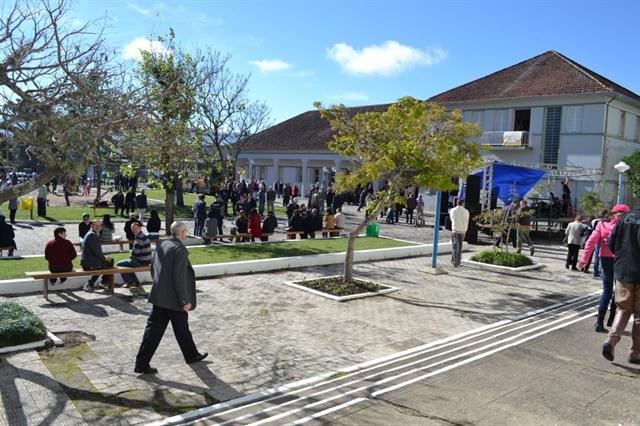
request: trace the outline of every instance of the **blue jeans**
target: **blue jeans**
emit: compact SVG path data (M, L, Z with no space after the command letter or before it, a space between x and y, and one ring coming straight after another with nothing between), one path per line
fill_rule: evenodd
M600 259L599 254L601 246L601 242L598 242L595 247L593 255L593 276L597 278L600 274Z
M138 260L134 258L129 258L118 262L116 266L134 267L143 266L143 264ZM121 274L123 281L127 284L134 282L139 282L135 273L129 273L127 274Z
M600 257L603 290L600 299L598 309L598 318L604 318L613 295L614 275L614 258L610 257Z

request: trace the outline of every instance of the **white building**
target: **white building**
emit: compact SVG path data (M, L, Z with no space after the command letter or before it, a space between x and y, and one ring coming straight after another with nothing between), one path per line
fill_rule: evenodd
M554 51L550 51L432 97L428 101L436 102L449 108L463 110L465 120L477 122L484 132L477 141L488 146L487 159L528 164L543 164L547 167L600 169L603 173L601 179L602 187L597 188L595 176L573 182L574 195L583 189L600 189L607 200L616 194L618 176L613 166L624 157L640 149L640 96ZM327 143L330 139L329 124L315 111L309 111L263 131L248 141L239 157L238 166L245 178L264 178L270 183L278 179L307 187L310 183L327 181L332 170L340 171L356 165L351 159L342 158L328 150ZM387 104L353 108L353 113L386 109Z

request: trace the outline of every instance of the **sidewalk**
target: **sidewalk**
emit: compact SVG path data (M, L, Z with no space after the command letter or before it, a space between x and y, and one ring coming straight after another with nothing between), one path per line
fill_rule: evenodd
M91 390L73 393L76 404L72 405L60 386L60 374L53 375L42 362L47 353L24 352L5 358L0 362L0 385L4 397L5 413L0 415L0 424L14 424L36 412L55 424L76 424L80 416L87 422L137 424L163 418L171 414L158 407L158 400L183 398L213 403L318 374L339 370L344 367L397 352L599 289L601 282L588 275L563 269L564 248L556 246L539 247L535 260L550 264L549 268L517 277L467 268L452 269L448 275L433 276L420 272L430 263L428 258L416 258L356 265L356 275L399 286L401 292L344 303L339 303L281 285L283 281L340 273L340 267L320 267L263 274L236 276L198 282L198 308L189 316L192 332L200 350L210 352L207 362L189 366L184 364L171 330L167 332L152 364L161 372L152 378L133 374L134 361L150 307L143 298L134 298L121 289L117 297L79 292L53 294L53 304L44 302L40 294L16 299L35 311L53 332L80 331L96 337L82 346L87 352L77 364L79 374L63 385L68 396L69 388L88 384ZM107 395L118 410L103 410L99 400ZM440 261L446 268L448 259L441 255ZM41 398L46 391L57 398Z

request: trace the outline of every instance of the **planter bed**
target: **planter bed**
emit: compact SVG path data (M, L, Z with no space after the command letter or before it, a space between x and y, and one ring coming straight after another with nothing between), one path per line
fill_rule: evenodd
M545 264L539 263L534 263L530 265L518 267L512 267L500 265L485 263L472 260L468 259L462 261L463 264L480 268L481 269L496 272L513 272L517 273L522 272L544 268Z
M285 285L340 302L374 296L399 291L399 288L376 283L360 278L353 277L354 284L347 286L342 285L342 275L336 275L338 276L322 277L302 280L289 282L284 282Z

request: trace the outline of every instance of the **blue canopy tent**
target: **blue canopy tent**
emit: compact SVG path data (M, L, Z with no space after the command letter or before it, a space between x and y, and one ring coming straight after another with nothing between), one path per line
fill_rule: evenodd
M510 165L495 162L493 165L492 180L492 192L502 201L506 204L510 203L513 198L522 199L537 183L545 173L545 171ZM484 170L481 170L473 174L479 176L482 182ZM462 189L461 196L464 196Z

